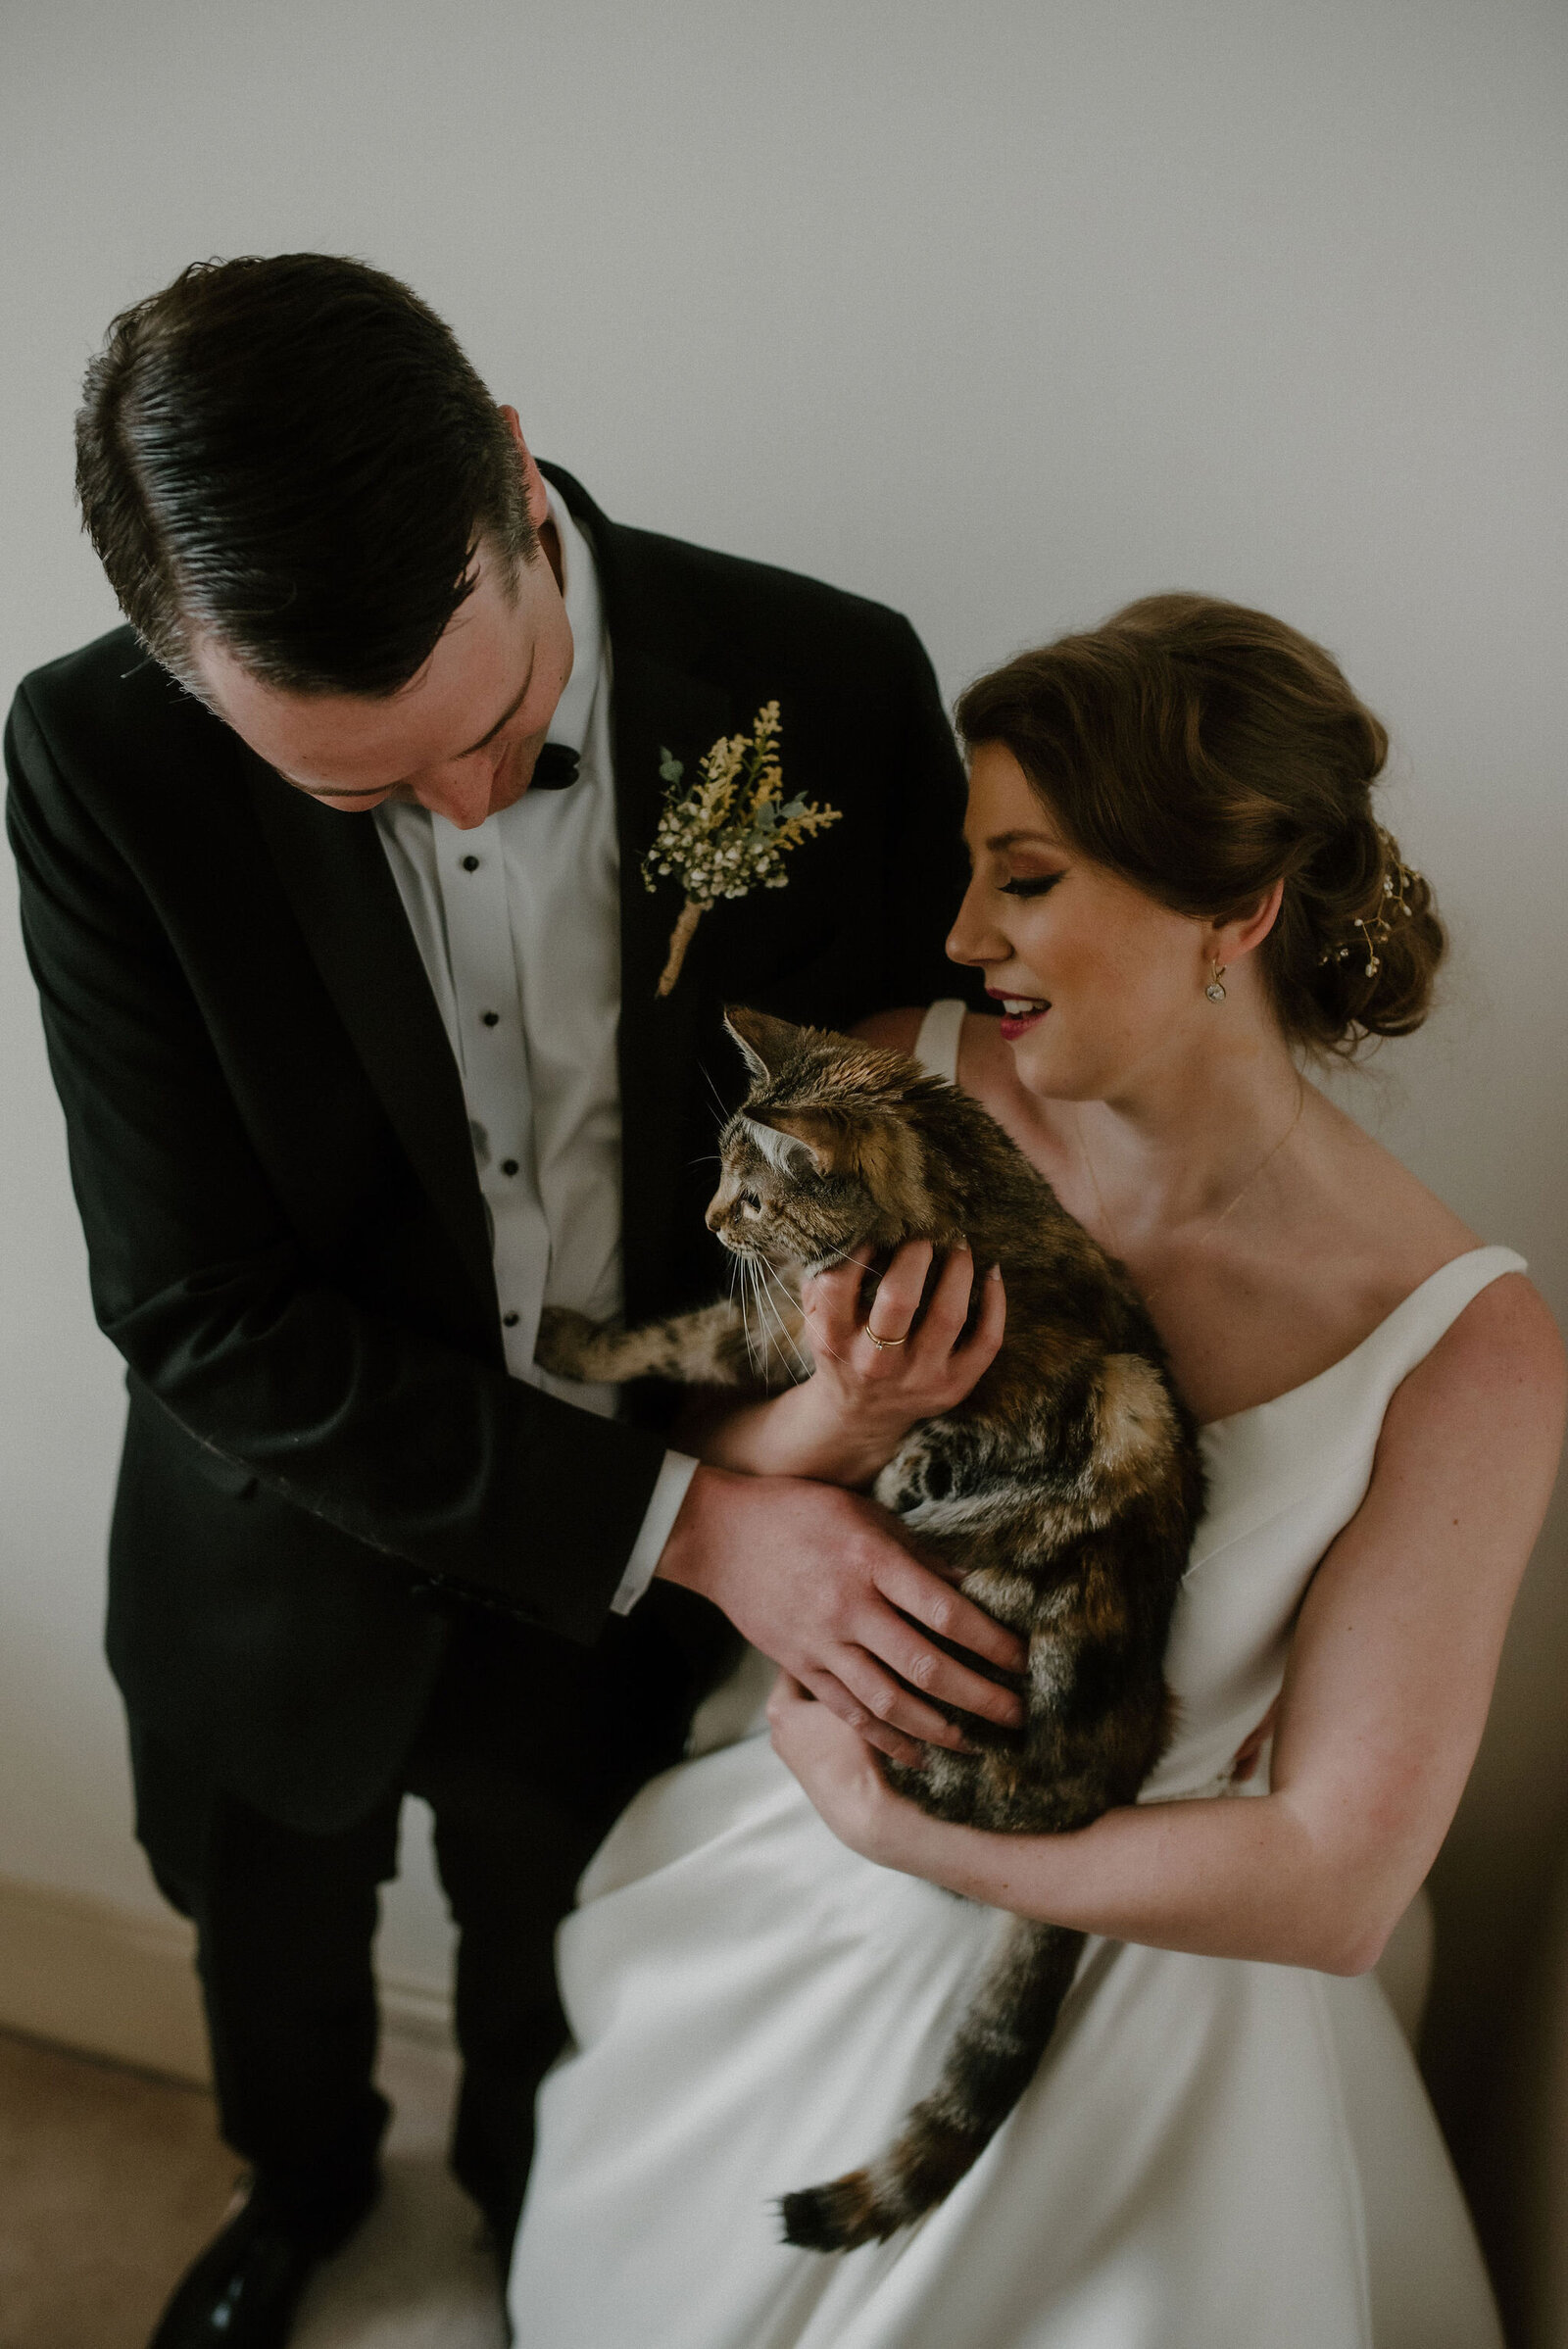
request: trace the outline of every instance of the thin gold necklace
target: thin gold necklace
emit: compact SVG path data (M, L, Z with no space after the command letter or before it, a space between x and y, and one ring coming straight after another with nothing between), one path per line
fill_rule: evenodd
M1230 1200L1200 1226L1195 1239L1206 1245L1218 1228L1239 1205L1291 1138L1303 1112L1307 1088L1298 1075L1297 1104L1289 1124ZM1080 1108L1074 1103L1075 1135L1113 1251L1120 1259L1122 1251L1118 1231L1109 1211L1083 1134ZM1146 1305L1168 1285L1168 1281L1142 1291Z

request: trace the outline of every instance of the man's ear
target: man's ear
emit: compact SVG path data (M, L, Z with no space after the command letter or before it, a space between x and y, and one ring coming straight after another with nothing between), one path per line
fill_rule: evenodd
M526 505L529 518L536 532L542 532L549 521L549 506L548 487L524 440L517 412L509 405L501 405L500 412L521 459Z
M770 1083L799 1049L801 1030L791 1023L744 1006L725 1006L724 1026L741 1051L755 1084Z

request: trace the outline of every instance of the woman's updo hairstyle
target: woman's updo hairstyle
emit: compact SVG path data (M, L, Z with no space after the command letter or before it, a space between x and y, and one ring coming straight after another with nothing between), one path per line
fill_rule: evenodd
M1257 954L1284 1035L1317 1052L1351 1056L1368 1036L1407 1035L1424 1020L1446 942L1426 880L1403 867L1396 844L1374 819L1370 791L1387 759L1388 735L1323 648L1268 614L1195 594L1164 594L1134 602L1098 628L1021 655L970 686L957 705L957 727L966 746L1004 745L1074 846L1177 912L1219 921L1244 915L1283 877L1280 916Z

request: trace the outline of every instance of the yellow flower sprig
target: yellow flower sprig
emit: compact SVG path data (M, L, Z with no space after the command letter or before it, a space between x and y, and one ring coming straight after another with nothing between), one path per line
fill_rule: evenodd
M640 870L650 892L661 877L676 875L684 890L684 903L671 935L668 956L656 993L664 998L674 989L699 919L720 899L741 899L755 886L776 889L788 885L782 859L789 851L840 818L842 811L796 797L785 802L779 754L780 714L776 699L760 710L751 734L718 739L699 762L698 779L686 789L684 765L666 749L662 752L661 774L667 787L656 836Z

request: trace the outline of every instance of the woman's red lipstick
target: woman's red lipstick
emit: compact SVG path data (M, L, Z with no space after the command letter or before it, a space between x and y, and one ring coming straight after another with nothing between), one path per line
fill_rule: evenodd
M1023 998L1002 989L988 988L986 992L1003 1005L1000 1027L1004 1040L1009 1043L1016 1041L1040 1022L1051 1007L1048 1000ZM1027 1003L1031 1006L1024 1010L1006 1007Z

